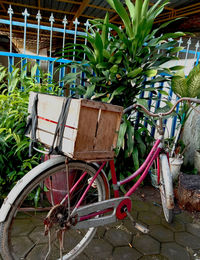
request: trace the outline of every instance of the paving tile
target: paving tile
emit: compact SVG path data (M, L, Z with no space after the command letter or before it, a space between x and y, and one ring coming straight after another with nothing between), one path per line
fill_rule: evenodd
M173 231L174 232L178 232L185 231L185 227L184 223L176 219L174 219L172 223L169 224L169 222L168 224L164 218L161 222L162 224L163 225L167 228Z
M133 200L132 203L132 209L136 211L148 211L149 209L149 203L147 202L142 201L138 200Z
M108 241L114 246L116 247L119 246L128 246L132 241L132 235L130 233L123 230L115 229L111 229L107 231L106 232L104 238Z
M186 249L182 247L174 242L169 242L171 243L163 243L161 247L161 255L165 256L166 257L170 260L190 260L190 257Z
M200 249L200 238L193 235L187 232L177 232L179 233L175 233L175 239L177 243L185 247L188 247L194 249Z
M200 225L196 223L187 223L186 226L186 231L190 232L191 233L196 236L200 237Z
M42 227L43 226L38 226L36 227L30 232L29 236L31 240L40 244L43 243L48 243L48 236L45 236L44 233L44 226Z
M141 260L170 260L166 257L161 255L151 255L149 256L144 256L139 259Z
M192 222L193 219L192 218L191 214L190 214L187 212L183 211L179 214L175 215L175 219L177 219L183 222L183 223L187 223Z
M90 260L90 259L87 255L82 253L82 254L79 255L74 259L79 260Z
M45 259L45 258L48 253L48 247L44 247L44 245L38 245L36 246L35 246L31 252L26 258L28 260ZM59 249L55 247L53 247L51 251L49 256L48 257L49 260L57 259L60 255Z
M31 248L33 246L33 242L27 237L25 236L21 236L19 237L20 236L13 238L12 243L13 249L18 259L19 259L24 256L27 251L27 248Z
M100 239L93 239L87 247L84 252L85 253L89 256L89 258L99 259L103 259L108 258L112 256L113 247L109 243L104 240Z
M149 202L149 210L154 213L160 216L161 215L163 211L162 210L162 205L157 203L153 204L152 202Z
M136 250L134 248L126 247L117 247L119 248L115 248L113 254L113 259L116 260L129 260L133 259L135 260L139 259L142 255Z
M103 227L99 227L98 226L97 231L95 235L95 238L103 238L105 234L106 230L106 227L101 226Z
M141 235L139 236L134 236L132 244L134 248L135 248L144 255L150 255L159 254L160 252L160 243L148 235Z
M25 220L26 219L16 219L13 224L12 231L12 235L15 236L23 236L29 234L34 228L34 226L29 219Z
M139 212L139 214L138 219L144 223L148 225L151 225L160 224L161 220L159 216L154 213L149 211L150 212L143 211L141 212Z
M169 242L174 240L174 237L173 232L162 225L154 225L150 227L150 232L149 234L156 239L161 242Z

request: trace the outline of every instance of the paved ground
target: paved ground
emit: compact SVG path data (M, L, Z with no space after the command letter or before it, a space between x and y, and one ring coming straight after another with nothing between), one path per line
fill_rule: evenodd
M156 260L187 260L191 259L200 260L200 221L198 218L194 218L192 214L185 211L177 210L177 208L175 218L172 224L167 224L164 218L158 195L152 187L151 199L155 196L153 201L150 202L148 196L149 191L143 194L143 189L137 196L133 196L133 208L131 214L138 222L147 226L150 231L148 235L145 235L134 229L130 221L127 219L105 228L99 228L95 238L85 250L83 254L76 258L77 260L92 259L121 260L125 259L130 260L134 259L147 260L151 259Z
M102 259L107 260L121 260L125 259L130 260L147 260L151 259L156 260L176 259L187 260L191 259L200 260L200 221L198 218L194 218L192 214L187 212L176 209L176 213L174 221L171 225L165 222L159 198L159 193L152 188L147 190L143 187L133 198L133 208L131 213L137 222L141 223L147 226L150 230L149 234L145 235L134 229L131 222L127 219L108 226L99 228L95 237L83 253L76 258L76 260L98 260Z

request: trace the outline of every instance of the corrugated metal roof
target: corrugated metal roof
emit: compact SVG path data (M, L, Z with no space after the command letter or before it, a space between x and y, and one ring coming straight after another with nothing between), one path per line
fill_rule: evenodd
M36 16L39 8L42 16L41 25L50 25L49 18L52 12L55 20L53 26L63 28L63 24L62 22L65 15L66 15L68 22L67 28L73 30L74 26L73 22L77 17L80 23L79 30L84 30L85 28L84 24L88 19L99 18L104 18L106 13L109 12L109 16L114 24L120 25L120 20L114 11L105 0L25 0L0 0L0 18L9 19L7 11L11 3L14 12L13 16L13 20L23 22L24 18L22 15L22 13L26 7L30 15L28 18L28 23L37 23ZM170 20L176 17L189 17L188 20L194 14L198 15L200 11L200 0L171 0L169 5L162 14L158 18L155 23L159 23ZM200 22L198 27L195 23L195 28L192 29L200 32ZM17 36L23 36L23 30L20 30ZM158 0L151 0L150 3L156 3ZM125 0L121 0L122 4ZM29 35L30 40L32 35ZM45 38L45 35L40 36ZM184 9L185 5L188 7ZM33 35L32 38L36 38ZM31 29L28 30L31 32Z

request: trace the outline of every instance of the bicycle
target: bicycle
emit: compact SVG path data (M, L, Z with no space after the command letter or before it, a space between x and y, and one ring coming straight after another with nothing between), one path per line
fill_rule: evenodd
M174 203L172 177L170 173L169 157L164 145L164 134L162 122L163 117L170 114L181 101L186 101L200 104L200 100L192 98L181 98L175 104L167 113L157 114L153 114L141 105L135 104L124 110L126 112L139 107L150 116L154 117L158 117L159 123L158 129L159 136L146 159L139 169L130 176L121 181L117 181L114 163L114 160L107 161L96 163L90 163L82 161L74 161L63 156L59 156L46 161L42 163L33 169L20 180L10 192L3 204L0 210L0 248L3 259L58 259L73 259L80 254L92 239L98 226L102 226L123 219L128 216L132 221L134 226L142 232L147 233L148 229L142 225L135 222L130 214L131 206L131 201L130 196L137 188L147 175L154 161L156 161L157 167L158 181L164 215L167 222L172 223ZM140 178L136 182L123 197L119 197L119 187L132 180L139 175L141 174ZM110 165L114 195L114 198L110 199L110 186L106 175L103 169L107 162ZM56 194L53 189L53 183L58 183L59 186ZM20 234L18 228L22 221L23 227ZM59 178L64 177L63 183L59 183ZM23 238L24 239L23 252L21 245Z

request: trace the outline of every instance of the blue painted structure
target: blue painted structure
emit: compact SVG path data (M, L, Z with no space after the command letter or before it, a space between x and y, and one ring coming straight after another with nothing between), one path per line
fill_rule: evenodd
M58 32L63 34L63 43L62 47L66 46L65 45L65 41L66 35L73 35L75 44L78 35L86 35L86 33L78 31L78 27L79 23L77 19L74 22L74 30L66 30L67 19L65 15L62 22L63 24L63 28L57 28L53 26L54 20L53 14L52 13L49 19L50 26L44 26L39 24L42 18L39 11L36 17L37 24L28 23L27 18L29 14L26 8L22 14L24 17L24 22L13 21L13 11L11 5L8 10L9 19L0 19L0 24L9 25L10 31L10 52L4 52L0 51L0 56L4 56L8 57L8 68L9 72L12 72L12 67L14 64L14 58L21 58L21 65L24 70L26 70L26 66L23 66L27 63L27 59L37 62L38 65L40 65L41 61L46 61L48 64L48 70L50 82L52 81L54 73L54 63L65 64L72 62L69 60L52 58L52 44L53 32ZM12 53L12 27L16 26L24 28L24 36L23 53ZM195 46L195 50L190 50L191 43L192 43L190 38L187 42L186 48L177 54L177 58L180 54L186 56L182 59L185 63L181 65L187 65L189 60L188 55L193 55L193 65L199 63L200 54L199 49L200 45L198 41ZM37 35L36 39L37 43L37 48L36 55L28 55L26 52L26 47L27 29L29 28L37 30ZM49 44L50 48L49 57L39 55L39 49L40 41L39 43L40 30L44 30L49 32ZM151 96L149 96L149 100L148 105L151 110L157 109L162 105L160 99L155 103L153 108L152 103ZM171 123L170 137L174 136L177 122L177 118L175 116ZM66 72L64 67L59 68L59 84L62 88L63 84L62 79ZM170 89L168 98L169 100L173 99L173 95L172 91ZM90 25L88 21L84 25L87 32ZM178 41L178 46L182 46L183 42L182 37ZM153 137L155 133L155 128L152 127L150 130ZM37 70L37 81L40 82L39 74L39 70ZM148 127L148 123L146 119L143 126ZM81 81L83 85L83 80L84 75L81 75ZM142 93L140 98L145 96L145 93ZM161 93L157 96L161 99ZM85 44L87 44L87 40L85 38ZM164 88L163 83L160 87ZM168 120L165 120L166 125ZM139 123L139 116L137 120ZM71 72L75 72L74 70ZM178 107L177 110L178 113Z

